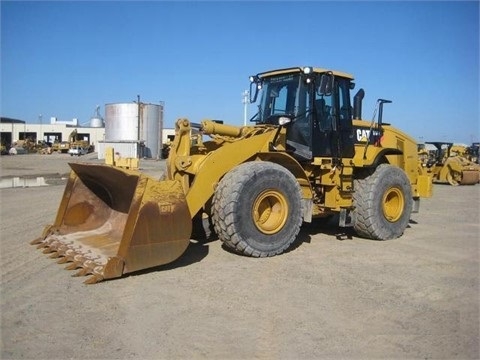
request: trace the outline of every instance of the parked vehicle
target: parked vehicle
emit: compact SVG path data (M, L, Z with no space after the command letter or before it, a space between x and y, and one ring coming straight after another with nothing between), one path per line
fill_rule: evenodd
M72 156L76 155L77 156L83 155L87 154L87 149L85 149L79 146L74 146L68 150L68 153Z

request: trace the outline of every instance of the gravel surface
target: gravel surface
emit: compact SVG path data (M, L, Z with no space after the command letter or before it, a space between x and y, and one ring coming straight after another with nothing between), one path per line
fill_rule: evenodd
M41 235L42 228L53 221L63 192L69 161L99 162L94 154L72 159L68 154L1 156L1 177L46 176L51 186L0 189L1 207L0 269L1 275L1 359L255 359L479 359L479 277L480 185L452 187L447 185L435 185L433 198L422 200L420 213L413 214L409 228L401 238L383 242L361 239L334 226L311 224L301 229L299 246L284 254L271 258L257 259L236 255L224 249L218 240L203 244L192 242L184 255L174 263L93 285L83 285L84 278L71 278L71 273L27 242ZM140 160L141 170L159 177L164 169L164 161Z

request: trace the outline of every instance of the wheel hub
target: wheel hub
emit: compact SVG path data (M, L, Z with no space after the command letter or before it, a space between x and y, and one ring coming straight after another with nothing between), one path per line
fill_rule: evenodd
M385 192L383 199L383 212L386 219L391 222L395 222L399 220L402 216L405 203L405 199L401 190L397 188L392 188Z
M265 234L273 234L279 232L286 223L288 215L288 206L285 197L277 191L273 190L268 190L261 193L254 202L253 209L253 219L258 230Z

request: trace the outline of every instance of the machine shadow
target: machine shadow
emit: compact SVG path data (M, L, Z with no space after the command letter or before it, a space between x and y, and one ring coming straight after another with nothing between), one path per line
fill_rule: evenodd
M202 261L209 254L209 243L219 240L217 234L214 232L212 224L206 219L198 221L194 221L194 225L190 242L184 254L171 263L126 274L125 277L141 275L159 271L167 271L186 266ZM358 237L352 227L347 227L343 228L338 226L338 216L335 215L328 218L319 219L315 219L310 223L304 223L300 229L298 236L288 249L283 253L288 253L294 251L304 243L311 243L312 235L325 234L334 237L339 241L352 240ZM237 252L224 244L222 244L222 249L230 253L240 256L246 256ZM414 220L410 218L408 228L410 228L418 223ZM363 239L367 241L372 239Z
M346 240L352 240L356 235L352 227L342 227L338 226L339 220L338 215L334 215L327 218L323 218L315 219L310 223L305 223L302 227L301 233L304 232L306 236L310 237L312 235L320 234L325 234L336 238L336 239L341 241Z
M326 234L332 236L341 241L353 239L355 233L352 228L342 228L338 226L338 217L334 216L327 219L316 219L311 222L313 223L303 223L301 228L297 237L288 249L283 253L288 253L294 251L305 243L311 243L312 236L318 234ZM240 254L226 245L222 244L222 248L227 252L241 256L248 256L246 255Z
M201 261L208 255L209 251L209 246L205 243L194 240L191 239L189 244L187 248L183 254L176 260L168 264L162 265L141 270L126 274L122 277L133 277L150 273L155 272L162 272L172 270L183 267L188 266Z

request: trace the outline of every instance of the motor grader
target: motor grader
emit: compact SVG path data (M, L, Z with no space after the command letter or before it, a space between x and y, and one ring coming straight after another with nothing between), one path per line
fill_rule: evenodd
M460 150L461 148L450 142L440 142L426 142L426 144L432 144L436 149L433 153L433 155L426 164L431 170L434 182L439 183L447 183L454 186L463 185L472 185L477 184L480 180L480 165L468 160L467 159Z
M141 172L106 165L70 163L71 171L54 223L46 227L41 236L33 242L71 269L79 269L78 275L91 275L85 283L92 283L172 262L183 254L190 243L193 220L208 216L219 239L234 252L255 257L267 257L283 253L292 246L303 223L337 215L339 226L353 228L360 237L383 240L400 237L408 225L412 211L418 211L420 198L432 195L431 176L419 174L416 142L413 138L382 120L383 105L391 101L379 99L371 122L360 119L364 90L360 88L351 105L350 91L354 88L353 77L347 73L312 67L295 67L260 73L250 78L250 102L258 104L258 111L248 126L233 126L206 119L197 124L181 118L176 123L175 136L166 165L166 179L157 180Z

